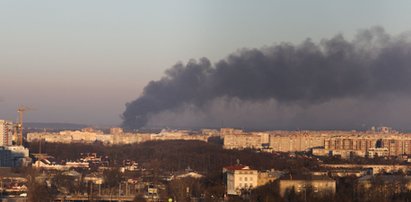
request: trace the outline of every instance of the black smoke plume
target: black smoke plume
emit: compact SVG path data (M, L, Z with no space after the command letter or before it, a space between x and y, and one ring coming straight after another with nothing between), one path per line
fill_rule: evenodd
M348 41L340 34L330 39L323 39L319 43L315 43L308 39L298 45L284 43L259 49L243 49L214 64L206 58L202 58L198 61L192 59L186 64L178 63L166 71L164 77L157 81L151 81L144 89L142 95L135 100L126 104L126 109L122 116L124 127L130 129L142 128L146 124L151 116L161 112L178 108L184 105L191 105L200 109L205 105L215 99L223 97L236 99L249 102L259 102L273 99L279 103L290 105L308 106L327 102L331 100L353 98L371 99L382 94L396 94L407 95L411 93L411 46L409 34L401 34L397 36L392 36L386 33L383 28L376 27L359 31L352 41Z

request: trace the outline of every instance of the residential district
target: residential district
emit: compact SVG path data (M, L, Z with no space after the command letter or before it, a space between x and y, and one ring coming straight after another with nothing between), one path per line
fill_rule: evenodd
M396 131L388 127L374 127L366 131L247 131L231 128L193 130L162 130L158 132L126 132L119 128L100 130L89 128L48 132L41 129L25 129L24 133L21 125L0 119L0 198L4 201L244 201L390 201L407 201L411 195L411 134Z

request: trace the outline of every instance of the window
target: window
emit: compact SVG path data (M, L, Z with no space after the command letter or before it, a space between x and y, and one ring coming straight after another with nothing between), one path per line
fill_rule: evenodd
M247 181L247 177L246 178L245 176L244 181Z
M250 181L253 181L253 177L250 177Z
M242 181L242 177L239 177L239 181Z

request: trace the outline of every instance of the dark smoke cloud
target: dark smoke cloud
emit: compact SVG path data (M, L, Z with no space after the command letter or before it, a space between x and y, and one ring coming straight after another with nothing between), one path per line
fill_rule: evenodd
M123 115L123 126L130 129L142 128L150 121L150 117L189 106L201 112L208 109L215 100L222 99L235 100L248 103L258 103L272 101L278 106L305 108L311 108L337 100L352 99L359 99L365 102L372 100L384 95L409 95L411 91L411 51L410 34L403 34L396 36L388 35L380 26L369 29L360 31L353 40L348 41L341 35L315 43L308 39L298 45L287 43L256 49L243 49L232 54L213 65L207 58L203 58L198 61L192 59L186 64L178 63L166 71L164 77L157 81L152 81L145 87L141 96L135 100L126 104L126 109ZM296 116L300 114L300 118L305 116L303 112L298 112Z
M284 129L288 130L309 129L343 129L347 130L358 129L368 129L372 126L390 126L402 130L410 130L411 122L410 116L411 112L411 96L385 95L375 96L371 99L366 97L360 98L349 98L333 99L326 102L308 105L285 105L272 99L259 102L243 101L238 99L226 98L221 98L215 99L204 109L200 109L193 106L184 106L177 109L167 110L150 117L147 127L197 128L212 127L234 127L239 128L263 130L270 129Z

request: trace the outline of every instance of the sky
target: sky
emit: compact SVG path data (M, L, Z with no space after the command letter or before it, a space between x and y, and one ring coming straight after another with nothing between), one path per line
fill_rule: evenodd
M179 1L116 1L94 0L84 1L72 0L68 1L42 0L33 1L27 0L1 0L0 5L0 68L1 72L0 119L15 121L17 117L16 108L21 104L35 109L27 113L26 122L56 122L81 123L95 125L117 125L121 123L120 116L125 109L125 103L135 100L149 81L159 79L164 75L164 71L180 61L185 62L192 58L208 57L213 63L242 48L259 48L283 42L300 43L309 37L316 42L342 32L346 38L353 37L358 30L380 25L389 33L394 35L411 30L411 2L407 1L317 1L250 1L232 0L220 1L216 0L198 1L185 0Z

